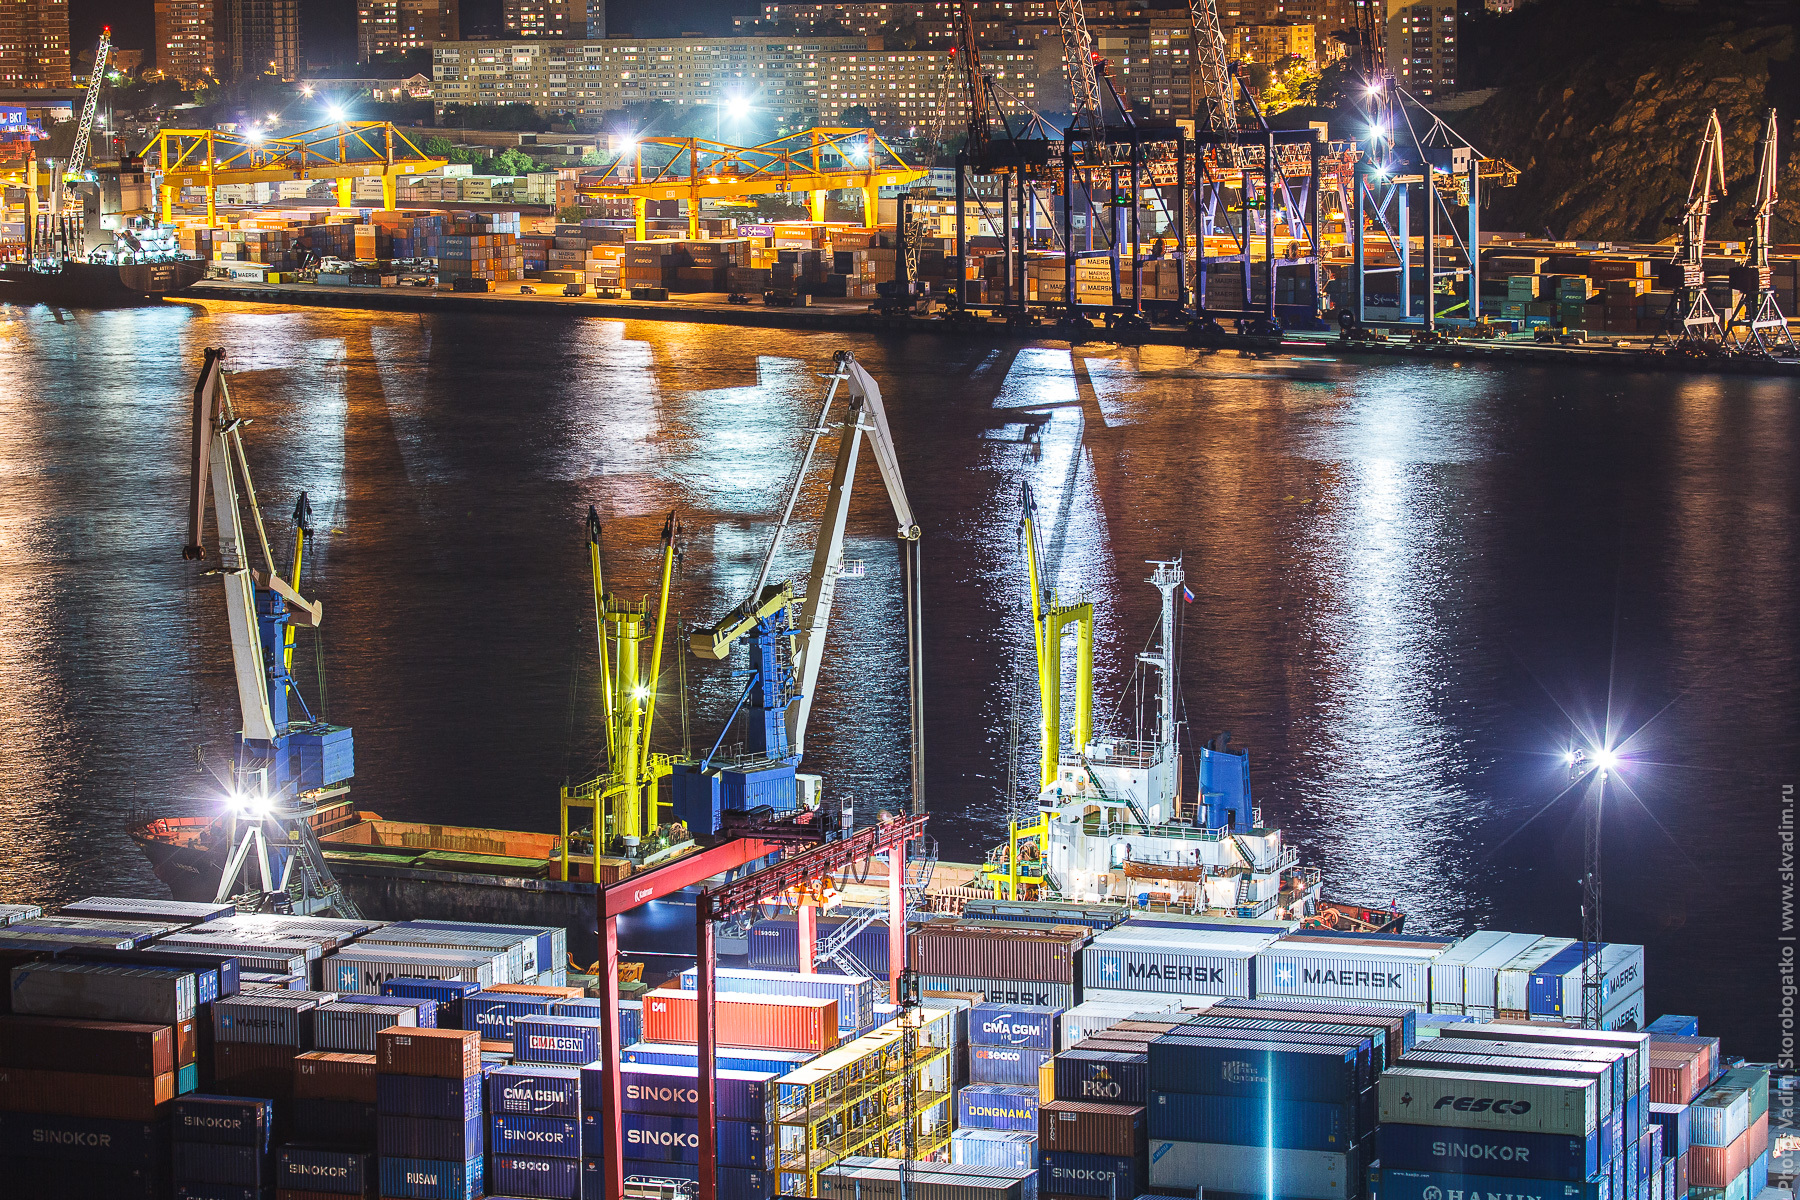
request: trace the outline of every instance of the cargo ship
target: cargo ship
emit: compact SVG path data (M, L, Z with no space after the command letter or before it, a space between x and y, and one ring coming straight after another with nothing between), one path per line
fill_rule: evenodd
M0 303L24 305L41 303L72 307L123 307L151 303L181 295L204 278L206 265L197 259L172 259L143 262L102 263L68 260L45 263L0 263Z

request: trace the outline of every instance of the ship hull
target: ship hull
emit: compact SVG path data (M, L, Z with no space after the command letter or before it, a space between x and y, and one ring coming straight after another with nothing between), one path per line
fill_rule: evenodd
M205 277L205 264L195 259L170 262L111 265L68 262L56 271L40 271L21 264L0 264L0 302L24 305L41 303L73 307L124 307L158 302L162 299L181 295Z

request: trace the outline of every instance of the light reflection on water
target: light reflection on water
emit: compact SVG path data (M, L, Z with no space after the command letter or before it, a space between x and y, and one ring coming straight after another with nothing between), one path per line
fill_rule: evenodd
M1157 607L1144 560L1184 554L1195 603L1182 606L1184 708L1192 743L1226 728L1252 749L1257 801L1343 897L1405 906L1421 930L1491 926L1574 934L1580 829L1563 806L1506 840L1560 785L1548 751L1568 735L1559 704L1603 708L1617 639L1616 701L1639 720L1679 697L1653 730L1654 760L1609 820L1608 934L1651 946L1652 1009L1725 1014L1754 1039L1772 962L1773 821L1796 762L1795 435L1791 384L1432 366L1313 367L1163 348L986 347L927 337L885 340L688 326L293 313L242 306L174 306L112 315L0 315L0 731L0 900L154 886L120 827L140 803L197 812L209 783L193 766L197 742L223 752L236 722L216 584L180 562L189 391L204 345L229 347L265 513L281 545L296 492L308 489L320 527L306 576L325 605L328 715L357 728L358 799L395 818L553 828L557 785L595 769L600 742L583 524L590 503L602 513L609 583L626 596L651 590L661 521L678 507L685 531L679 624L715 619L751 582L836 350L852 348L883 385L911 497L927 533L928 799L947 858L974 856L1004 828L1009 731L1019 723L1022 785L1034 778L1037 718L1017 535L1020 484L1032 484L1050 580L1097 603L1098 719L1113 724ZM868 574L841 587L809 740L813 768L868 808L899 806L906 793L904 658L891 511L865 458L847 552ZM742 684L723 669L689 663L693 740L709 745ZM797 513L805 531L823 504L830 439ZM804 534L784 545L776 575L804 576L812 547ZM296 668L311 703L318 695L304 647Z

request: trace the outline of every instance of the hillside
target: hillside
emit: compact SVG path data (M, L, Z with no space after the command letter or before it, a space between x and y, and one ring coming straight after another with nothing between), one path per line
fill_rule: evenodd
M1508 159L1524 171L1518 187L1491 192L1484 222L1489 228L1553 232L1557 237L1654 241L1669 237L1686 197L1707 115L1716 106L1726 138L1728 201L1714 209L1714 238L1738 238L1753 195L1756 145L1768 106L1780 110L1782 163L1775 241L1800 242L1800 158L1794 154L1794 132L1800 128L1800 80L1795 71L1796 30L1790 7L1708 0L1694 10L1673 10L1652 2L1538 0L1507 16L1477 18L1464 29L1464 81L1469 87L1497 89L1482 104L1447 115L1453 125L1483 151Z

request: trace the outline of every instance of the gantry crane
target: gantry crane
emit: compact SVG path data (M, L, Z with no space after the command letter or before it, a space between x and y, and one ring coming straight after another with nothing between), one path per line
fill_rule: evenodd
M1778 196L1777 109L1768 108L1758 151L1756 195L1752 215L1748 262L1732 275L1734 283L1740 285L1745 297L1732 315L1727 332L1741 334L1742 347L1769 356L1793 357L1800 354L1772 285L1769 257L1772 219Z
M1708 353L1717 348L1724 332L1724 324L1705 292L1704 261L1708 222L1717 184L1717 200L1725 198L1724 140L1716 108L1709 115L1690 185L1690 191L1681 219L1681 235L1672 264L1679 276L1667 316L1665 332L1673 337L1672 351L1679 353Z
M867 436L896 517L911 614L909 653L917 655L917 597L919 529L904 488L879 386L848 350L836 355L828 389L749 596L714 624L689 634L690 651L702 660L726 660L740 642L749 645L749 677L731 717L705 758L673 764L673 804L691 832L707 836L718 831L728 810L772 809L780 813L799 807L797 767L804 752L806 731L825 649L825 641L843 561L844 536L860 449ZM789 526L821 438L827 433L840 388L848 392L848 412L839 426L838 453L803 600L792 582L769 582L776 555ZM739 754L722 753L733 722L748 705L748 735Z
M1094 53L1081 0L1057 0L1057 14L1071 98L1071 123L1086 126L1090 139L1090 148L1104 143L1104 135L1100 96L1094 66Z
M221 902L246 895L259 907L287 911L359 915L328 870L313 828L326 809L342 809L353 768L352 731L313 717L290 674L289 634L294 626L320 627L323 607L298 593L306 525L297 527L292 579L284 579L277 569L245 455L242 431L250 420L235 413L224 368L225 351L209 348L194 392L189 523L183 558L204 563L209 557L204 540L208 490L210 485L218 541L216 563L207 572L222 577L227 604L227 622L242 721L238 751L223 781L227 792L221 826L231 848L215 897ZM265 569L253 567L241 516L247 506ZM290 699L299 705L304 719L290 719ZM295 513L300 520L310 511L303 495ZM254 877L239 887L245 872L254 865Z
M1193 61L1190 69L1199 76L1207 124L1211 131L1220 134L1235 134L1238 129L1233 75L1226 41L1215 0L1189 0Z

